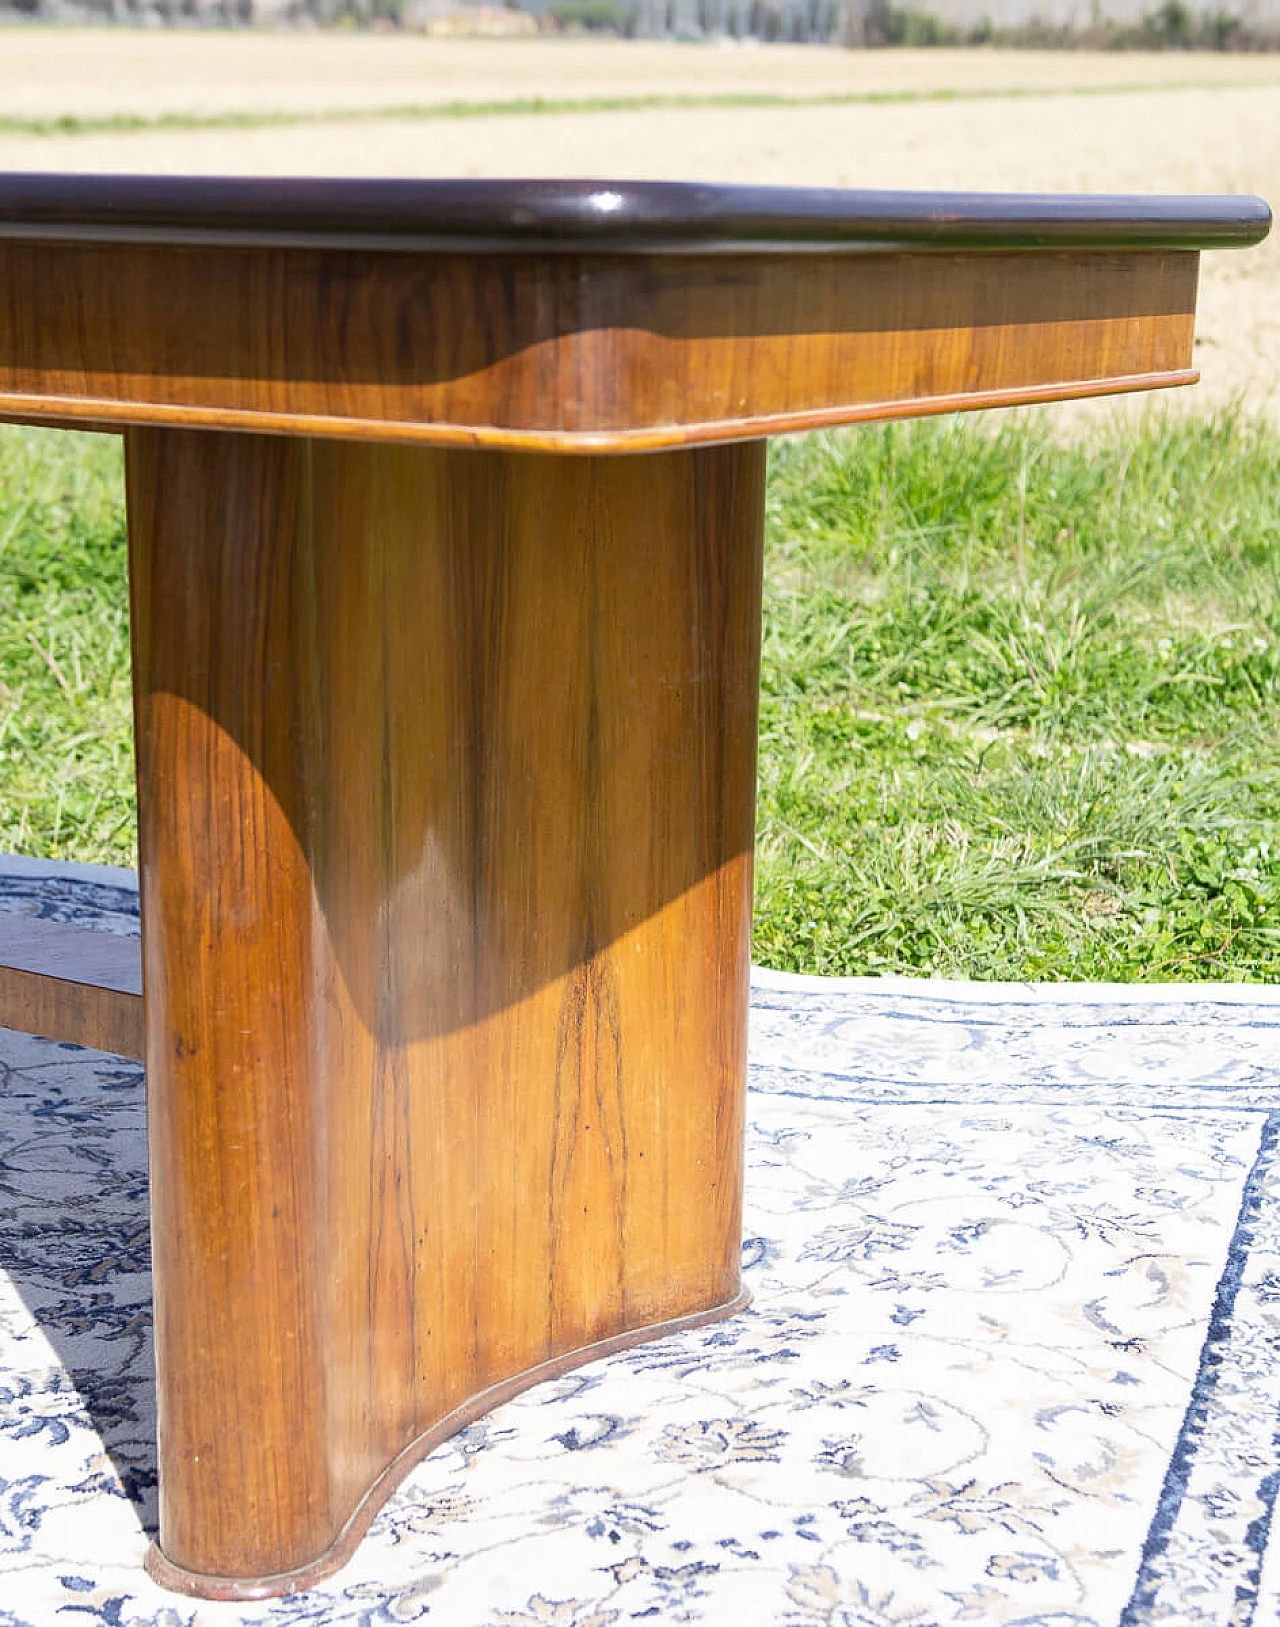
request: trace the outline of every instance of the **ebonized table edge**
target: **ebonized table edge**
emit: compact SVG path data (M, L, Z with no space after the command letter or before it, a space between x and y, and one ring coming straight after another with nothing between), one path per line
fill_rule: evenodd
M713 185L689 182L340 179L0 173L0 237L54 241L329 246L427 252L652 253L760 250L1047 249L1063 248L1192 249L1247 247L1265 238L1272 222L1269 206L1258 197L922 192Z

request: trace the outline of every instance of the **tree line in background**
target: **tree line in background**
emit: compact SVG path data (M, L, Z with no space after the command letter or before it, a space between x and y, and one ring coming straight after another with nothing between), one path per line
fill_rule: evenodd
M1167 0L1151 11L1139 0L1088 0L1087 10L1079 0L1001 0L999 23L982 10L982 0L935 0L936 9L886 0L0 0L0 20L164 26L306 26L396 29L439 35L518 35L545 32L606 34L632 38L687 40L730 39L829 44L858 47L998 45L1073 49L1263 50L1280 48L1280 0L1245 0L1246 14L1219 8L1196 10L1182 0Z

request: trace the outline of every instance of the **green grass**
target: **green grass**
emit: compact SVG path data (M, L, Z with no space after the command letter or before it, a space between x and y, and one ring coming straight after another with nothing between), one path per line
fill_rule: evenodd
M769 493L755 958L770 966L827 973L899 972L1013 979L1280 979L1280 432L1240 419L1170 420L1062 446L1034 415L863 429L776 445ZM134 848L121 479L115 440L8 429L0 443L0 849L130 863Z
M1034 417L988 424L959 420L793 442L778 449L773 467L767 576L756 958L776 967L827 973L890 971L1001 979L1271 979L1280 968L1280 436L1231 419L1169 422L1076 446L1057 445Z
M1236 81L1185 76L1157 82L1029 87L938 88L800 94L756 92L659 93L574 97L516 97L412 103L350 108L139 114L0 115L0 134L55 137L252 129L381 121L457 120L515 116L664 111L670 110L795 109L800 108L1110 96L1189 90L1266 89L1280 83L1280 76L1273 80L1247 79Z
M135 847L125 542L120 444L116 438L0 428L0 850L132 864Z

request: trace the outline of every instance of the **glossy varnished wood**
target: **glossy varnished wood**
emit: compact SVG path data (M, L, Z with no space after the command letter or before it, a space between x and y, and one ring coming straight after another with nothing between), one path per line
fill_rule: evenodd
M586 183L389 183L0 176L0 417L126 429L137 726L161 1473L157 1579L184 1591L240 1599L300 1588L340 1563L400 1474L438 1439L525 1384L626 1343L737 1308L764 433L1189 382L1198 251L1257 241L1270 217L1258 199L998 198ZM0 1018L128 1051L137 992L91 988L14 956L0 976Z
M845 248L1196 249L1249 246L1267 235L1271 211L1258 197L945 192L810 188L704 183L557 179L515 180L51 174L0 174L0 237L71 242L222 244L342 244L435 251L452 246L472 253L578 250L651 254L678 249L767 249L789 244L827 253Z
M140 1059L145 1053L140 948L136 939L89 931L26 916L0 915L0 1026Z
M604 452L749 438L790 428L1190 383L1198 254L1188 250L1112 250L657 254L419 254L358 248L32 242L0 239L0 415L71 422L226 427L349 438Z
M489 1395L639 1331L737 1305L764 458L760 443L639 459L534 457L139 429L127 438L141 813L161 1469L161 1578L237 1597L302 1585L338 1562L393 1472Z

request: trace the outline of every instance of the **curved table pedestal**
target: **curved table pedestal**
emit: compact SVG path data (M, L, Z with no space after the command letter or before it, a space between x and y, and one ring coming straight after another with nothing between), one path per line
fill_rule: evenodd
M341 1563L394 1483L431 1445L530 1382L628 1343L738 1309L744 1092L759 642L764 443L623 458L473 452L138 428L126 435L141 812L140 832L159 1399L161 1526L151 1573L167 1585L224 1599L298 1590Z

